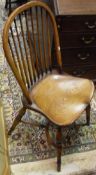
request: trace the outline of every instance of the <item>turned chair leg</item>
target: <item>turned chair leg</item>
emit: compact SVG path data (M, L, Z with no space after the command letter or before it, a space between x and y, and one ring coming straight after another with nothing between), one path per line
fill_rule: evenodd
M25 113L26 112L26 108L24 107L20 109L19 113L16 118L15 118L13 123L11 127L8 132L8 135L12 135L11 134L14 130L21 120L21 119Z
M56 138L57 150L57 171L60 172L61 170L61 160L62 146L62 138L61 127L58 127Z
M89 127L90 123L90 104L89 104L86 109L86 118L87 124Z

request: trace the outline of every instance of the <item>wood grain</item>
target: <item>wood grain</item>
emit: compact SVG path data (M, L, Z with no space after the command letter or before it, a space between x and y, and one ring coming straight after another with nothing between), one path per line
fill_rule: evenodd
M32 99L35 103L48 117L51 121L58 125L68 125L74 122L80 115L83 112L87 105L90 101L93 95L94 87L93 83L89 80L81 78L79 78L67 75L49 75L34 87L31 93L31 97Z
M60 15L76 15L74 14L83 15L87 15L96 14L96 0L54 0L54 5L56 2L57 6L57 13Z

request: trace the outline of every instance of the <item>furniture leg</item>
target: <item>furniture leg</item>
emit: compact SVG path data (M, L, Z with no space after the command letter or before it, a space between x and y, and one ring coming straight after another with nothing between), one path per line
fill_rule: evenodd
M11 0L9 0L9 16L10 14L12 9L11 8Z
M7 9L8 5L8 0L6 0L5 5L5 9Z
M61 159L62 145L62 138L61 127L58 127L57 132L56 138L57 146L57 171L60 172L61 170Z
M14 130L21 120L21 119L25 113L26 112L26 108L24 107L20 109L19 113L15 119L12 126L11 127L8 132L8 135L12 135L11 134Z
M86 118L87 124L89 127L90 123L90 104L89 104L86 109Z

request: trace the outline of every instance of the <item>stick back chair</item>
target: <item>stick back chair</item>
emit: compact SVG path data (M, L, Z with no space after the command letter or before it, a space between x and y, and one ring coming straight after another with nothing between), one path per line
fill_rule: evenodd
M93 95L94 90L94 86L92 81L87 79L75 77L66 74L64 75L62 71L62 63L58 33L56 24L54 16L50 9L47 5L42 2L38 1L32 1L34 2L29 2L17 8L8 18L5 24L3 34L3 46L6 58L20 86L22 90L24 97L22 101L23 102L23 106L18 115L15 119L11 128L8 133L10 135L15 128L20 122L22 117L25 113L27 109L33 110L45 116L48 121L47 127L45 125L47 139L49 144L53 144L57 149L57 170L60 171L61 167L61 162L62 140L62 127L69 125L76 121L80 116L82 112L86 109L87 125L90 121L90 101ZM56 125L57 130L56 139L55 143L52 139L49 133L49 128L50 124ZM55 58L57 63L56 71L54 71L55 67L53 66L52 49L54 45Z

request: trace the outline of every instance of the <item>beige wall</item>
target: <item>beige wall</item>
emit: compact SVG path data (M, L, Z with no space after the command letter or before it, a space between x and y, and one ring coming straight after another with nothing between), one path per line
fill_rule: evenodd
M5 126L3 112L3 108L1 102L0 105L0 175L9 175L10 173L9 163L8 156L8 148L7 139L5 131Z

